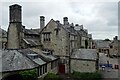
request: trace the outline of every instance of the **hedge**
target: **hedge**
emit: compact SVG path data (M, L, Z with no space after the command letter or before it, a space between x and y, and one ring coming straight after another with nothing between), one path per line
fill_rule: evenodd
M80 73L82 72L75 72L75 70L72 74L72 77L76 80L101 80L102 78L101 74L99 73L101 72L90 72L92 73L88 72Z
M20 76L21 74L23 78L25 80L37 80L37 73L36 69L32 69L34 70L28 70L19 72Z
M44 78L44 80L61 80L61 78L59 77L60 76L53 73L48 73Z

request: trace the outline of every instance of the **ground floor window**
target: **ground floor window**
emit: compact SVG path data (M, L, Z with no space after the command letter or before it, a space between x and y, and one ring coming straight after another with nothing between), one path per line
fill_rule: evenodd
M39 72L39 75L41 75L47 72L47 64L43 64L45 65L40 66L38 70L39 70L38 74Z

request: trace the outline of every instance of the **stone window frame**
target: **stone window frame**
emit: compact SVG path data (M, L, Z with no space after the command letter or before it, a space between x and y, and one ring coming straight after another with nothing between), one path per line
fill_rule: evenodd
M50 39L51 35L51 32L44 32L42 33L43 37L43 41L51 41L51 37Z

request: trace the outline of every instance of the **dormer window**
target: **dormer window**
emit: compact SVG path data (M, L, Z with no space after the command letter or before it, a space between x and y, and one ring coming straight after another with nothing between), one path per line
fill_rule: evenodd
M28 55L31 59L35 59L38 58L38 54L28 54Z
M43 49L43 54L49 55L53 55L53 50L45 49Z

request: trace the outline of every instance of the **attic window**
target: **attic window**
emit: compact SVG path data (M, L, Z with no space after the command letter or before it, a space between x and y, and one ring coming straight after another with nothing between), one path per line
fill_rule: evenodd
M59 30L61 29L58 28L53 29L56 31L56 35L60 34L59 33Z

